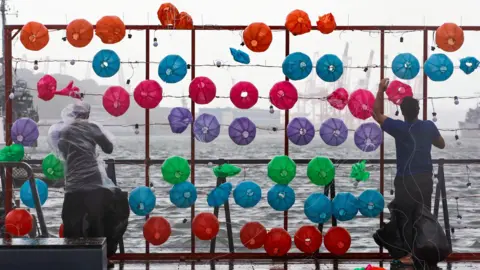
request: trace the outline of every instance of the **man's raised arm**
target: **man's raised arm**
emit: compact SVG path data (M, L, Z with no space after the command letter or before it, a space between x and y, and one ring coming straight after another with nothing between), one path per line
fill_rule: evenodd
M382 113L382 107L384 103L384 92L385 92L387 88L389 83L389 79L387 78L383 78L379 84L378 90L376 96L375 103L374 103L372 116L381 126L387 117Z

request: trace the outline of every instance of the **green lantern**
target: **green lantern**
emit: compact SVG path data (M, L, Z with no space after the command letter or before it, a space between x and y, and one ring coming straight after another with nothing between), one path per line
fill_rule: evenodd
M56 180L63 179L64 177L64 166L63 162L56 157L52 152L51 154L47 155L42 162L42 169L43 173L47 179L52 180Z
M241 168L238 167L227 163L225 164L224 164L214 167L213 170L214 173L217 178L223 178L235 176L241 172Z
M269 162L268 167L268 177L273 181L278 184L288 185L296 176L296 165L294 161L289 157L284 155L282 156L276 156Z
M189 178L190 174L190 167L187 160L181 157L177 156L172 156L165 160L165 161L162 165L161 170L163 178L165 181L171 184L177 184L181 183L185 181Z
M322 156L318 156L311 160L308 165L307 170L307 175L311 182L319 186L325 186L331 183L335 176L335 169L334 165L330 159Z
M2 149L0 151L0 161L5 162L17 162L21 161L24 157L24 146L20 144L13 144L9 146L6 146Z
M350 172L350 177L358 181L366 181L368 180L370 176L370 172L367 172L366 169L366 160L364 160L362 161L352 165L351 174Z

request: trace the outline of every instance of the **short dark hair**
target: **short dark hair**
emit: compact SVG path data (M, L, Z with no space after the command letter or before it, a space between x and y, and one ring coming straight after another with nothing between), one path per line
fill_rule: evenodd
M401 111L407 121L412 121L418 118L419 110L420 110L419 105L419 101L416 99L412 97L405 97L402 102L400 106Z

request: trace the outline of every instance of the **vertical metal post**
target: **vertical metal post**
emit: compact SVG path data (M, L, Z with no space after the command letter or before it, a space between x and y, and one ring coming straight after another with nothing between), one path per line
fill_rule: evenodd
M428 78L425 72L423 72L423 120L427 120L428 106ZM428 31L426 28L423 33L423 64L428 58Z
M145 109L145 184L148 188L150 185L149 175L150 157L150 146L149 148L150 140L150 118L149 109ZM150 77L150 30L146 28L146 36L145 40L146 46L146 54L145 67L146 71L145 78L147 81ZM146 248L145 250L148 255L149 252L149 244L150 243L146 242ZM146 215L146 221L149 217L149 215Z
M383 79L385 76L385 72L384 68L385 64L385 34L384 30L381 30L380 41L380 79ZM383 196L384 192L384 143L382 140L382 143L380 147L380 192ZM383 210L380 214L380 227L384 226L383 225L384 216L383 215ZM381 106L381 111L383 114L384 110L384 103L382 103ZM379 253L383 253L383 247L379 247Z
M191 145L191 159L190 157L191 163L190 162L191 169L191 183L195 185L195 143L193 123L192 121L191 128L191 139L190 137ZM196 54L195 56L196 47L196 43L195 28L191 32L191 80L195 79L195 62ZM191 217L190 221L191 225L191 253L195 253L195 236L193 232L193 220L195 216L195 204L193 204L191 208ZM191 99L191 111L193 119L195 119L195 103Z
M284 134L284 155L289 155L289 143L287 133L287 128L289 121L289 110L285 110ZM288 30L285 30L285 56L289 56L290 46L290 34ZM284 229L288 231L288 211L284 211ZM288 81L288 77L285 77L285 80Z
M4 43L5 49L4 53L5 85L5 107L4 105L5 113L5 141L6 145L11 145L12 142L11 137L12 115L12 101L9 97L12 87L12 38L10 29L6 29L4 24ZM5 183L6 186L5 191L5 215L9 213L12 209L13 187L12 168L6 168L6 172Z

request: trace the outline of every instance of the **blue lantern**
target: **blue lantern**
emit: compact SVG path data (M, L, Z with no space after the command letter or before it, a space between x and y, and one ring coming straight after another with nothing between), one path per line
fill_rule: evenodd
M304 204L304 212L308 219L312 222L322 224L326 222L331 218L332 214L332 204L330 200L324 194L318 193L312 193L307 199Z
M460 60L460 68L464 73L468 75L475 71L478 67L480 63L475 57L466 57Z
M250 62L250 58L248 54L240 50L234 49L235 48L230 48L230 51L233 58L236 62L244 64L249 64Z
M384 198L381 193L375 190L365 190L358 198L358 207L360 212L363 216L370 217L377 217L383 210L385 205Z
M243 208L249 208L253 207L258 204L258 203L261 199L262 193L260 186L254 182L250 181L245 181L238 184L233 193L234 199L237 204Z
M395 76L401 79L408 80L415 78L418 74L420 70L420 64L418 60L415 56L410 53L402 53L397 55L394 59L392 63L392 70Z
M207 202L209 206L214 207L218 207L222 205L227 202L231 193L233 187L231 183L230 182L226 182L213 189L208 195L207 198Z
M424 67L424 71L427 76L433 81L444 81L448 79L453 74L454 68L453 62L445 54L440 53L434 54L429 57L425 63Z
M145 216L149 214L155 207L156 201L156 197L152 190L148 187L144 186L140 186L131 191L129 198L129 204L130 208L136 215L141 216Z
M292 207L295 201L295 193L293 189L287 185L277 184L276 184L268 191L267 195L267 199L268 203L274 210L281 211L285 211Z
M176 206L179 208L187 208L193 205L195 202L197 198L197 192L195 186L191 183L186 181L181 183L180 183L173 186L169 193L170 197L170 201Z
M342 221L346 221L351 220L357 215L358 209L358 202L354 195L350 193L345 192L337 193L333 201L333 214L337 220Z
M282 70L285 76L292 80L301 80L306 78L311 73L313 65L311 59L305 54L300 52L296 52L288 55L285 59L282 65Z
M342 76L343 72L343 64L341 60L335 55L331 54L327 54L318 59L316 66L316 72L317 74L323 81L328 82L334 82L336 81Z
M118 72L120 68L120 59L118 55L114 51L107 49L103 49L97 53L94 57L92 62L92 66L94 71L99 77L106 78L114 76Z
M33 196L32 191L29 180L26 180L22 185L20 189L20 198L23 204L30 208L35 208L35 202ZM48 198L48 185L43 181L39 179L35 179L35 183L40 201L40 204L43 205L46 201Z
M158 74L161 79L165 82L171 84L179 82L186 76L187 72L187 64L185 60L181 56L177 55L167 55L160 63L158 69Z

